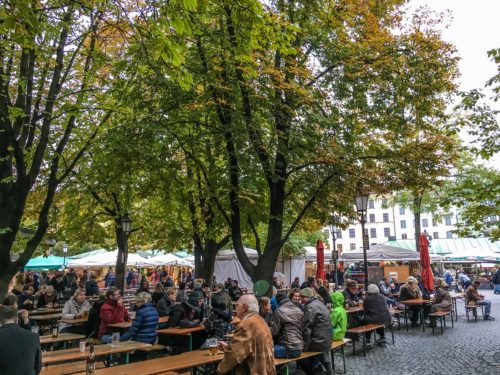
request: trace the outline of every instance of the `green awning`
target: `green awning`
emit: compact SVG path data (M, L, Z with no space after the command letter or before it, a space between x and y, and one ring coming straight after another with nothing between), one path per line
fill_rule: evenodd
M56 256L49 256L47 257L41 256L32 259L26 264L25 269L28 270L55 270L63 268L64 262L64 258Z

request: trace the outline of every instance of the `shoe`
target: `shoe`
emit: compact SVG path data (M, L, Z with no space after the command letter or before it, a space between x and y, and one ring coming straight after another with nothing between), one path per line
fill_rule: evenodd
M490 316L486 316L485 315L484 320L494 321L496 319L494 317Z

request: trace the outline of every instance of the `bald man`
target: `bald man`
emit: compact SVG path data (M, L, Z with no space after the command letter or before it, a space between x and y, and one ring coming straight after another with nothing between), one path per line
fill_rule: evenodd
M225 353L224 357L217 370L218 374L226 374L233 373L237 375L276 375L274 363L274 345L272 336L268 325L258 314L259 307L257 299L253 295L247 294L240 297L236 305L236 315L241 321L235 330L233 339L230 345L221 341L220 343Z

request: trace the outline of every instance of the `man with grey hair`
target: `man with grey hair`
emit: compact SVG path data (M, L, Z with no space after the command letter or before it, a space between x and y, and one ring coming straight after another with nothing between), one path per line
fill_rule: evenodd
M252 295L246 294L240 297L236 305L236 315L241 321L236 328L231 345L221 341L220 343L225 353L224 357L217 369L218 374L225 374L234 373L240 375L248 374L259 375L276 375L274 363L274 346L272 336L268 325L258 314L259 307L257 299Z
M33 375L37 374L41 371L42 361L41 349L38 335L17 326L18 313L17 309L13 306L0 305L0 372L3 374L20 374Z

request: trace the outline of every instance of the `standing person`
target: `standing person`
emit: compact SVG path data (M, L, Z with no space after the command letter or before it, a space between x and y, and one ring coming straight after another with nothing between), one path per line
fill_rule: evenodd
M285 292L279 291L276 296L278 306L273 313L270 326L272 335L275 339L274 352L275 358L297 358L302 352L303 347L302 332L303 311L297 306L286 296Z
M302 334L304 342L304 351L323 352L329 352L331 348L332 336L332 326L330 318L330 314L325 305L315 297L313 295L314 293L312 288L304 288L300 293L302 302L305 306L304 311L304 315L302 325ZM325 371L321 362L323 354L316 356L307 358L299 361L301 368L309 375L319 374Z
M6 374L34 375L40 373L42 365L42 354L38 335L22 328L17 325L18 313L17 309L13 306L8 306L0 305L0 373Z
M481 305L485 307L484 316L484 320L495 320L495 318L490 315L491 307L491 300L486 300L484 295L478 293L478 289L480 285L480 280L475 280L469 287L466 291L466 303L472 302L478 305Z
M367 295L364 300L364 317L361 324L370 324L374 323L388 325L392 324L392 318L384 296L380 292L379 288L374 284L369 284L367 290ZM385 345L385 335L384 328L377 328L377 332L380 338L376 344ZM369 342L371 337L371 332L365 333L366 341Z
M98 283L97 283L95 274L91 273L90 275L90 279L85 283L85 287L86 295L89 296L94 296L99 295L99 288Z
M241 320L236 329L231 344L219 341L224 351L224 357L217 369L217 374L228 374L249 375L253 374L258 375L275 375L276 373L274 362L273 349L273 340L270 330L268 326L258 313L259 307L257 299L252 295L245 294L239 298L236 307L236 316Z
M89 278L87 270L83 270L83 272L79 279L78 284L79 288L80 288L84 289L87 282L88 282Z
M120 291L114 287L112 287L107 290L106 295L106 301L102 306L100 310L100 322L99 333L98 335L100 339L104 335L112 332L108 329L108 325L122 322L130 320L129 319L128 313L123 304L123 300L120 295Z
M446 270L444 277L445 281L448 286L448 290L451 290L452 285L453 281L453 276L451 271L450 270Z
M494 283L494 294L500 294L500 266L493 275L492 279L493 285Z
M343 293L337 291L331 294L331 298L333 302L333 306L330 315L330 319L332 324L333 330L333 340L335 341L342 340L345 336L347 328L347 314L345 308L344 297Z
M471 279L465 274L463 270L460 270L458 277L458 279L464 290L465 291L470 287L471 283Z
M137 295L142 292L144 292L149 293L150 285L146 278L143 278L140 283L140 285L136 292L136 296Z
M84 289L78 288L74 293L73 297L69 300L65 302L62 313L62 319L77 319L82 318L87 315L91 308L90 303L86 299L86 294ZM60 332L66 332L79 333L77 331L79 327L74 327L71 324L61 323L61 328Z
M77 275L74 269L75 268L70 268L68 272L66 274L63 279L66 287L68 287L77 281Z

